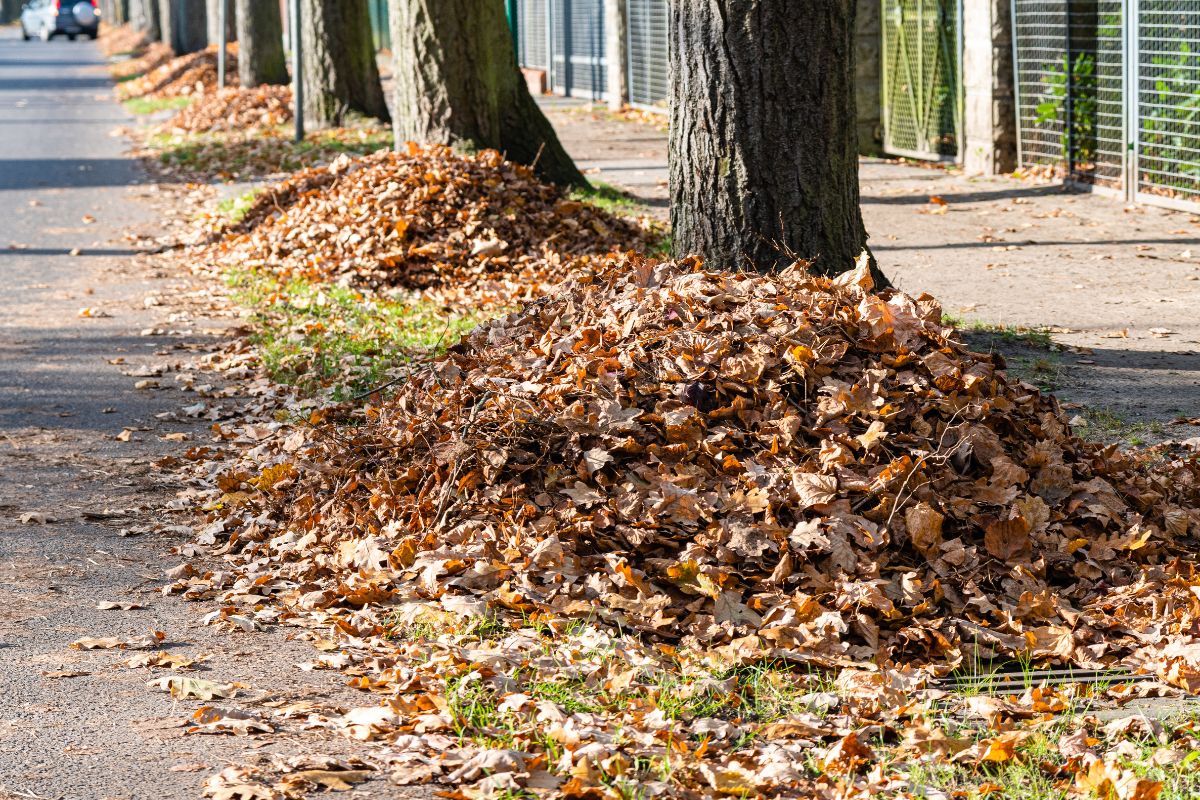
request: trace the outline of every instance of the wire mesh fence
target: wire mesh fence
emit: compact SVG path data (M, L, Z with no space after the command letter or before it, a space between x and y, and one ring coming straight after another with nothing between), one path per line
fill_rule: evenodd
M1014 56L1017 89L1019 165L1023 170L1115 191L1131 199L1178 205L1200 200L1200 0L1013 0Z
M959 158L961 141L962 99L960 88L960 33L958 0L882 0L883 106L884 149L895 154L934 160Z
M1139 198L1189 202L1200 202L1200 0L1140 0L1136 69L1136 115L1137 137L1136 189Z
M548 0L517 0L518 58L521 66L533 69L547 70L549 66L549 41Z
M669 93L668 33L669 15L668 0L626 0L628 90L630 103L636 106L665 111Z
M570 96L589 98L595 100L603 99L607 88L607 64L605 42L605 17L603 0L550 0L550 71L551 83L555 91Z

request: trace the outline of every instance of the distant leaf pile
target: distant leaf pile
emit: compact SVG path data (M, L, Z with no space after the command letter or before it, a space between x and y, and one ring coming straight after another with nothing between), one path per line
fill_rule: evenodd
M174 53L170 46L161 42L152 42L143 49L138 50L133 58L113 64L110 69L115 78L123 81L144 75L162 66L174 58Z
M261 266L286 276L349 282L353 285L428 290L451 301L466 298L475 306L505 305L537 297L568 274L572 259L605 254L614 249L649 249L657 234L642 225L564 196L560 190L537 179L528 168L506 161L494 150L463 156L446 147L410 145L404 154L384 151L356 159L341 157L328 166L306 170L260 194L239 225L215 250L218 261L243 268Z
M217 132L254 132L267 131L293 120L292 90L289 86L264 86L250 88L228 87L204 94L161 127L162 132L177 134Z
M1193 549L1200 529L1200 467L1194 457L1150 466L1072 436L1053 399L1006 379L996 357L971 353L952 336L932 298L872 294L864 267L835 281L795 268L777 276L708 273L695 264L617 259L604 272L474 331L444 359L382 406L361 410L359 424L320 438L301 460L266 467L272 478L243 478L284 526L264 542L233 541L265 559L306 530L318 530L301 556L312 570L293 577L326 585L324 605L360 605L398 585L413 585L424 597L466 593L510 609L593 616L670 641L708 648L754 633L773 648L828 667L855 663L961 665L965 659L1016 657L1093 667L1113 664L1150 642L1130 635L1134 607L1172 581L1192 580L1167 562ZM1198 653L1180 651L1154 666L1183 686L1200 676ZM357 578L329 571L338 554L369 552L378 557L352 562ZM242 519L256 531L262 509L251 503Z
M154 99L189 96L203 93L217 85L217 55L215 47L210 47L203 51L173 58L152 68L143 75L118 85L118 94L124 99L141 98ZM234 44L229 47L226 78L230 85L237 85L237 48Z
M147 45L146 35L130 26L119 26L115 27L102 23L98 44L104 55L110 57L125 54L140 54Z

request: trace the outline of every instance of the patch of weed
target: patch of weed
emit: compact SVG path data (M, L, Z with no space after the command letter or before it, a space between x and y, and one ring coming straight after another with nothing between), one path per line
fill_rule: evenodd
M193 102L193 98L180 96L179 97L157 98L132 98L124 102L124 107L131 113L137 115L147 115L166 110L179 110L188 106Z
M285 282L257 271L229 275L228 282L235 289L234 300L252 311L255 330L251 337L272 380L289 385L308 395L327 390L333 400L345 400L383 384L396 369L416 359L436 356L483 320L482 316L449 314L443 308L415 297L388 298L364 294L351 288L293 280Z
M293 141L289 127L281 126L274 130L250 136L240 133L214 133L183 135L153 135L146 140L147 148L155 151L160 162L167 166L187 171L199 177L229 179L257 177L296 170L325 163L342 154L356 156L390 148L393 140L390 129L375 127L347 128L313 132L300 143Z
M261 186L249 190L238 196L224 199L218 203L217 209L220 214L228 219L231 223L235 224L241 221L259 194L264 190Z
M1161 438L1165 432L1163 424L1158 421L1149 422L1129 421L1119 412L1110 408L1085 408L1079 415L1082 419L1082 424L1075 425L1075 430L1086 439L1109 443L1124 442L1136 448L1148 444L1151 438Z
M641 209L636 200L627 192L617 187L602 181L592 180L589 188L576 188L571 190L569 197L574 200L587 203L609 213L616 215L636 216L640 214Z
M973 346L992 346L998 343L1006 345L1019 345L1048 351L1057 348L1048 328L1042 327L1012 326L985 322L978 320L970 320L943 313L942 320L944 325L952 326L967 335Z

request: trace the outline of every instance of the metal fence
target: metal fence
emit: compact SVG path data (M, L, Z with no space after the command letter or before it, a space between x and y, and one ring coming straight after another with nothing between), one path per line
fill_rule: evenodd
M368 6L374 43L377 50L391 50L391 45L389 19L388 0L368 0Z
M550 84L554 91L565 95L600 100L604 97L607 86L605 47L604 0L550 0Z
M654 110L665 110L669 95L669 66L668 37L669 15L668 0L626 0L628 94L631 105Z
M1200 0L1139 0L1138 5L1138 31L1136 39L1136 110L1133 122L1136 133L1135 199L1193 208L1200 199Z
M550 65L549 50L549 33L548 0L517 0L518 58L521 65L533 69L548 70Z
M885 151L893 154L931 160L956 160L961 157L962 137L962 118L960 0L881 0L883 60L882 115Z
M1113 192L1129 199L1190 208L1200 199L1200 0L1013 0L1014 48L1018 117L1018 151L1020 168Z

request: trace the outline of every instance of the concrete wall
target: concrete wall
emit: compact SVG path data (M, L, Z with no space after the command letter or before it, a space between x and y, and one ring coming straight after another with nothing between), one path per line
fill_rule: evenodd
M963 4L964 53L963 58L964 112L964 169L969 173L993 174L1011 172L1016 167L1016 115L1013 82L1011 8L1009 0L971 0Z
M879 155L882 151L881 99L882 51L881 10L880 0L857 0L856 19L856 94L859 152L866 155Z

